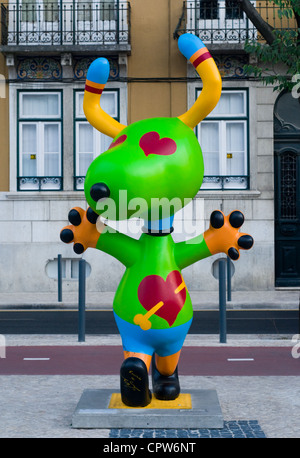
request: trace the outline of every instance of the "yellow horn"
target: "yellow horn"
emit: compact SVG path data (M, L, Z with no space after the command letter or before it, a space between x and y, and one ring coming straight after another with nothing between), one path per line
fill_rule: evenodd
M191 34L185 34L180 36L178 43L179 48L183 55L192 63L203 82L203 88L198 98L191 108L185 113L178 118L191 128L193 128L205 118L215 107L220 99L222 88L222 82L220 74L214 60L207 49L199 38Z
M83 109L87 119L91 125L104 134L114 138L122 130L126 127L114 119L103 110L100 105L100 98L109 75L110 68L108 60L104 58L99 58L93 61L88 70L83 101Z

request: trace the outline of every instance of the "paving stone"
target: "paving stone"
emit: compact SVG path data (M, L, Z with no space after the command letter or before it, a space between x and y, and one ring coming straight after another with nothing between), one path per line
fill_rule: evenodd
M224 429L153 429L142 430L138 429L111 429L109 437L114 438L118 437L119 438L162 438L160 437L169 438L211 438L267 438L257 421L250 420L248 421L243 420L239 421L230 421L224 422Z

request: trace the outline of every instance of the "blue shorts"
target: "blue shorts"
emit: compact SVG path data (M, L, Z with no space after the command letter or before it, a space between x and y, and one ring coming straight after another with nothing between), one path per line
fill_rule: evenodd
M181 325L173 328L161 329L150 329L146 331L143 330L137 325L127 322L114 313L115 318L122 340L124 352L125 351L141 353L149 355L153 355L154 352L159 356L168 356L176 353L181 350L183 344L191 324L192 319Z

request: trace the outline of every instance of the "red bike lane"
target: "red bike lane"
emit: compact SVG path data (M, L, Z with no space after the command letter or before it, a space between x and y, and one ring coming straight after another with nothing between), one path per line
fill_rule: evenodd
M75 345L73 346L17 346L7 347L5 357L0 359L0 375L118 375L123 359L123 352L121 346L85 346ZM179 365L179 375L210 376L295 376L300 375L300 359L297 353L292 353L292 347L208 347L183 347Z

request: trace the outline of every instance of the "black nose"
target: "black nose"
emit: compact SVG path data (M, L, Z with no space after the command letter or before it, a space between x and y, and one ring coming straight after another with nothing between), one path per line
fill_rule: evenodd
M103 183L97 183L93 185L90 190L90 194L92 198L95 202L97 202L101 199L102 199L106 198L110 196L110 191L107 185Z

